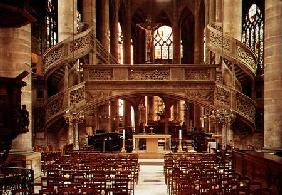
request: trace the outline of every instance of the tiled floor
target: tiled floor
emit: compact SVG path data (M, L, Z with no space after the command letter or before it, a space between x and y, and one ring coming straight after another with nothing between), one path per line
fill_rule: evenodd
M163 173L163 159L139 159L140 165L139 181L136 187L135 188L135 195L167 195L167 187L165 184L165 179Z

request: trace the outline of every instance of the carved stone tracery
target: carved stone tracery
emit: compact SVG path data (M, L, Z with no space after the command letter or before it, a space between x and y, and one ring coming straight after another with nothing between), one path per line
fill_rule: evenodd
M210 76L211 74L209 69L205 70L194 70L186 69L185 72L185 80L210 80L211 76Z
M217 102L217 104L226 106L230 106L231 104L231 93L230 91L225 89L225 88L217 86L215 92L215 99Z
M85 88L84 86L79 88L78 88L71 91L70 92L70 106L74 105L80 102L85 99Z
M89 73L89 79L92 80L112 80L113 76L113 70L111 69L93 69L95 70L90 70Z
M88 47L90 47L92 42L93 36L92 34L88 34L85 36L81 37L70 43L70 52L71 52L70 54L81 49Z
M153 70L149 69L145 69L143 70L129 70L128 74L129 76L129 80L169 80L170 74L169 69L165 69L160 70L156 69Z
M248 119L254 123L255 121L255 115L256 111L254 102L249 98L239 93L237 93L236 96L236 109L240 114L241 115L245 116Z
M189 90L185 90L185 96L189 99L197 99L201 101L205 101L211 103L209 104L213 104L214 98L214 92L212 90L208 90L193 89Z
M63 110L63 108L64 96L62 95L60 96L56 96L56 98L55 98L51 101L46 104L46 121L47 121L51 118L56 115Z

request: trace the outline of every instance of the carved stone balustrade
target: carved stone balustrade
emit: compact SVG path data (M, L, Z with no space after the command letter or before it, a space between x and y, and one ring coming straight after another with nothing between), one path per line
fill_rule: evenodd
M62 67L64 64L73 62L82 57L86 55L95 48L97 49L97 55L103 63L107 64L108 63L119 63L109 52L108 53L94 36L93 26L85 31L74 35L73 37L70 37L51 48L43 55L44 67L44 73L46 78L50 75L56 70Z
M209 25L207 26L206 35L206 42L207 48L213 51L219 55L231 61L239 66L247 73L252 76L255 75L256 71L257 61L255 54L244 44L232 37L225 34L223 37L222 29L220 26L216 25Z
M242 93L234 89L229 88L225 86L217 84L215 91L215 105L216 107L220 107L232 109L235 113L244 118L248 121L253 125L255 124L255 120L256 106L255 101L250 98Z
M66 111L71 109L72 110L76 107L80 105L85 104L85 83L83 82L73 87L72 87L65 91L63 91L49 98L45 104L46 112L45 121L46 119L46 124L50 124L51 121L65 114Z
M215 69L217 65L200 64L172 65L149 64L133 65L120 65L114 64L112 65L102 65L104 66L96 65L84 65L84 77L86 81L97 81L101 80L114 81L208 81L215 81Z

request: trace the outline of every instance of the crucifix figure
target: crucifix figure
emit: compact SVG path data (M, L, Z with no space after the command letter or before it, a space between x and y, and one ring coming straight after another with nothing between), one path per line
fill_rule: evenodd
M146 56L146 63L153 63L154 61L154 31L162 24L158 23L153 23L151 19L146 19L144 23L137 24L137 26L141 28L143 30L145 30L145 43L146 45L145 50Z

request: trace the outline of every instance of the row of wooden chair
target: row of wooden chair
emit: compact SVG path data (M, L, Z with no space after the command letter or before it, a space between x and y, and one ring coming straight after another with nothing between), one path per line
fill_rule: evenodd
M230 160L225 158L219 158L215 154L197 153L186 153L184 154L169 154L165 156L164 171L166 182L168 186L168 193L172 195L214 194L271 194L271 190L266 188L262 187L261 183L252 181L248 178L240 175L234 172L232 168L232 164Z
M54 155L46 155L43 162L44 166L42 173L42 178L41 182L42 188L40 192L42 194L49 194L65 192L67 194L92 194L91 189L93 189L93 194L130 194L134 194L134 187L138 181L138 177L140 168L138 161L138 156L135 154L121 154L84 152L74 152L68 155L58 156L54 159Z

